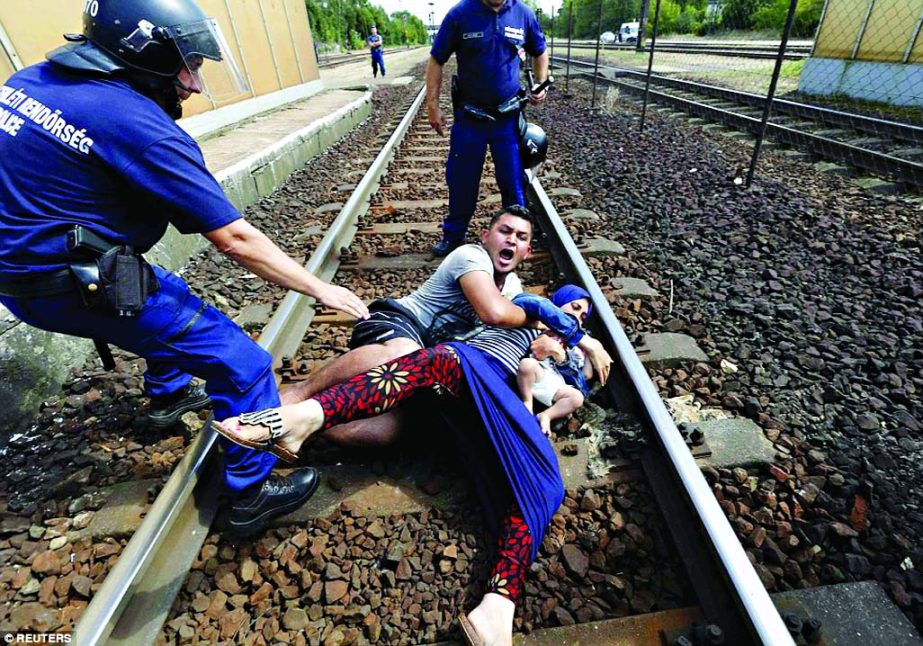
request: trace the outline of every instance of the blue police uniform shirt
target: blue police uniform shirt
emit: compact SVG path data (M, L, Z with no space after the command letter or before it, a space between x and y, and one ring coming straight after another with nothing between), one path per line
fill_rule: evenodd
M112 243L133 245L143 253L161 238L170 222L184 233L204 233L225 225L241 217L206 167L200 148L156 103L133 90L127 82L109 77L76 75L45 61L15 73L0 90L0 275L10 276L61 269L76 258L66 250L66 231L80 223Z
M382 37L378 34L370 35L367 39L368 44L381 43ZM372 53L379 52L382 50L382 46L377 48L371 49Z
M499 12L495 12L480 0L463 0L449 10L436 36L430 53L440 64L445 64L453 52L456 53L460 93L462 102L485 106L497 106L520 91L520 63L526 52L533 56L540 56L546 49L544 37L533 11L519 0L507 0Z

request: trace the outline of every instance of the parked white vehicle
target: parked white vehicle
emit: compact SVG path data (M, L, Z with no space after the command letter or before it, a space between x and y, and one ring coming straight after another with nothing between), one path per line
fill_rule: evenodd
M630 22L622 24L619 29L618 36L619 42L632 43L637 42L639 34L640 26L640 22Z

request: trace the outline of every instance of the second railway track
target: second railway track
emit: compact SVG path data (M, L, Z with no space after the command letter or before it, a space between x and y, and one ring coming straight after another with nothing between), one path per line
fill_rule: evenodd
M800 149L820 158L844 165L840 172L848 173L850 168L898 182L911 191L919 192L923 187L923 127L778 98L773 101L772 115L767 126L767 137L780 143ZM766 97L754 94L680 78L652 75L648 93L650 102L755 135L759 132ZM646 74L639 71L600 65L605 73L597 76L597 81L636 97L645 95ZM563 67L570 66L592 77L593 63L574 58L555 57L555 63Z

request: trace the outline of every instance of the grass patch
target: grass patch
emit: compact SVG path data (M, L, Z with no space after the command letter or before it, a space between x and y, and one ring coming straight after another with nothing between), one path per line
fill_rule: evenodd
M780 71L780 79L798 80L806 63L807 59L802 59L800 60L791 60L783 61Z

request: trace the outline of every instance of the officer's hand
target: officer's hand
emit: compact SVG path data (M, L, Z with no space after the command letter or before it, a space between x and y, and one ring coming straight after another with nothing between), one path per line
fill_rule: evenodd
M437 105L433 106L428 106L428 115L429 123L434 130L441 136L445 136L446 119L442 112L441 108Z
M540 92L534 95L530 90L529 96L529 100L530 104L535 105L542 103L545 99L547 95L547 87Z
M365 319L369 317L369 313L368 309L361 299L348 289L338 286L329 284L325 284L318 293L314 295L316 300L324 306L344 312L360 319Z

